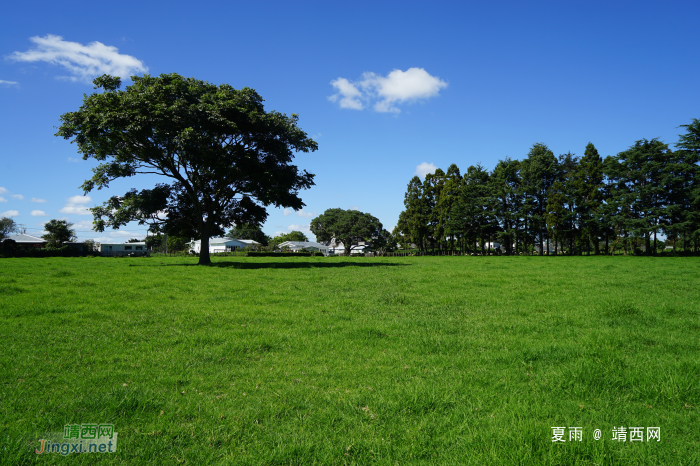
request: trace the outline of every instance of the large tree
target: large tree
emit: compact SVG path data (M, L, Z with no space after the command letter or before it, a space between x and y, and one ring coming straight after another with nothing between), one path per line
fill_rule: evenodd
M208 243L211 236L223 235L226 228L243 223L259 226L267 217L266 207L270 205L300 209L305 205L297 193L314 185L313 175L291 164L295 151L317 151L317 144L297 126L298 116L264 110L262 97L249 88L238 90L226 84L218 85L172 73L157 76L132 77L133 84L120 91L121 78L105 75L94 80L97 89L104 90L84 97L80 110L61 115L61 125L56 135L75 142L84 159L93 158L102 163L93 169L94 176L81 186L85 192L108 187L113 180L138 174L156 174L170 179L170 183L157 184L153 189L131 190L124 195L111 197L104 205L93 208L95 230L102 231L107 227L118 228L132 221L150 225L151 232L161 231L179 236L201 238L200 265L210 264Z
M376 218L369 214L354 210L345 210L338 208L326 210L323 214L313 219L310 224L310 229L319 241L329 241L334 239L338 242L342 242L345 249L345 255L350 255L351 251L356 247L360 241L369 241L379 236L383 229L381 222Z
M655 250L657 235L671 214L673 202L669 195L673 191L672 186L667 186L669 164L673 164L674 156L666 144L656 139L649 140L644 139L637 141L627 150L619 153L614 157L614 161L607 165L608 174L617 184L617 189L614 193L620 204L624 206L624 214L625 229L636 238L644 239L647 254L652 254Z
M677 149L676 154L677 155L673 169L675 179L671 180L675 187L670 195L674 202L673 223L668 230L675 237L680 237L693 240L696 252L700 238L700 120L694 118L691 124L680 126L686 129L686 133L681 135L679 140L676 144Z
M44 229L47 233L41 236L48 242L47 246L54 247L61 247L64 242L76 241L77 239L72 223L69 223L65 220L58 220L54 219L44 224Z

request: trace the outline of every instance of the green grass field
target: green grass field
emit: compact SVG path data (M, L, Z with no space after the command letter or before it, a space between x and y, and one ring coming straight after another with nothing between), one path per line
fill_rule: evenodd
M0 260L0 464L189 464L309 465L342 464L607 464L700 464L700 258L580 257L250 258L215 258L213 267L195 267L196 258L69 258ZM62 432L65 424L112 423L119 435L116 454L34 454L39 439L48 432ZM660 427L660 441L622 442L612 440L612 429L618 427ZM582 427L582 441L553 442L553 427ZM602 439L594 440L594 429L602 430Z

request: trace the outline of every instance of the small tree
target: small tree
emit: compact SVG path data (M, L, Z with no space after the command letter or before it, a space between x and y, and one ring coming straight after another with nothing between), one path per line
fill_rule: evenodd
M98 247L98 243L91 239L84 240L84 244L86 252L97 252Z
M356 248L359 241L370 241L374 238L379 236L383 229L381 222L378 219L367 213L363 213L356 210L345 210L338 208L326 210L323 214L312 220L310 226L311 230L319 241L329 241L333 239L343 242L345 250L345 255L351 255L352 249Z
M6 237L13 233L19 232L16 224L12 218L5 217L0 217L0 242Z
M61 247L64 242L70 242L78 240L74 232L76 231L72 229L73 225L65 220L58 220L54 219L44 224L44 229L48 232L41 237L48 242L47 246L52 247Z

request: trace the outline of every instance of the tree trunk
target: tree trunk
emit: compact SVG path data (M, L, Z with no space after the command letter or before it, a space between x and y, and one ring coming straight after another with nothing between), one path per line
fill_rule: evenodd
M645 238L645 243L646 255L650 255L652 254L651 245L651 236L648 231L647 233L646 231Z
M606 230L605 239L605 254L607 255L609 251L609 232L610 231Z
M198 265L211 265L211 262L209 250L209 236L207 232L201 236L200 253L199 258Z

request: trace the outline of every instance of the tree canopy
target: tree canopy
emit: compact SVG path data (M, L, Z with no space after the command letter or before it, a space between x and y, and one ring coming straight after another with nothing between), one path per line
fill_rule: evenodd
M354 210L345 210L338 208L325 210L325 212L311 221L310 226L312 233L316 236L317 240L326 242L335 239L336 242L342 242L345 250L345 255L349 255L353 249L357 247L359 241L369 241L379 236L383 229L381 222L376 218L369 214Z
M170 179L170 183L157 183L153 189L131 190L121 196L113 196L101 206L92 208L95 230L102 231L107 227L118 228L132 221L150 225L150 230L185 237L201 237L200 264L209 264L209 237L224 234L224 229L237 224L259 225L267 219L267 206L301 209L304 205L298 191L312 187L314 175L291 164L295 151L315 151L319 146L297 126L298 116L264 110L262 97L249 87L237 90L227 84L217 85L172 73L157 76L132 77L133 84L120 91L121 78L104 75L94 80L95 88L103 91L84 96L80 110L63 114L57 136L73 140L84 159L93 158L101 163L93 169L93 176L82 185L84 192L106 188L112 180L142 174L156 174Z
M74 229L72 229L73 225L65 220L59 220L53 219L44 224L44 229L47 233L41 237L48 242L47 246L54 247L61 247L64 242L77 240Z

